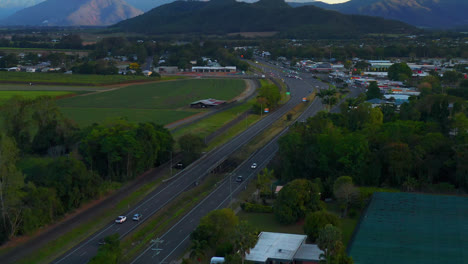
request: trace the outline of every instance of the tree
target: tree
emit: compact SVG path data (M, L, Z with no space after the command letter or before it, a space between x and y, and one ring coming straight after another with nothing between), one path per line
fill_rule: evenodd
M198 227L194 231L191 235L191 241L206 241L209 246L214 246L228 240L229 236L233 233L236 227L239 222L238 218L232 210L227 208L223 209L212 211L202 218Z
M330 88L325 90L326 89L320 90L317 94L318 97L321 98L322 103L326 105L327 112L328 111L330 111L332 106L337 103L338 100L336 96L337 92L335 88Z
M267 194L271 194L271 182L274 178L274 170L269 170L268 168L264 168L257 176L256 185L258 194L266 193Z
M105 238L105 244L101 246L98 250L97 255L91 259L89 263L92 264L115 264L120 263L122 256L122 249L120 246L119 233L118 235L117 233L112 235Z
M341 239L342 234L341 233L340 229L330 224L327 224L324 228L319 231L319 234L317 242L318 247L323 251L324 251L324 256L327 263L331 263L332 255L333 255L337 254L339 249L340 249Z
M4 104L2 108L2 112L1 116L4 122L3 123L6 135L14 139L19 149L24 152L27 152L30 146L31 134L30 136L31 124L29 116L30 114L30 107L34 102L31 100L25 99L19 96L14 96Z
M319 235L319 231L325 227L326 225L331 224L334 226L339 226L340 222L339 218L334 214L330 213L326 211L318 211L307 214L303 228L305 233L308 237L310 241L315 242Z
M198 158L205 147L205 143L202 138L196 135L189 133L188 133L179 138L179 139L178 143L182 153L184 162L185 163L187 164L192 162Z
M283 224L292 224L305 216L307 212L311 212L320 210L322 206L320 202L320 191L317 185L308 180L302 179L296 179L285 185L279 193L274 206L274 214L278 221Z
M442 78L443 82L444 82L448 84L453 84L457 83L459 79L461 79L463 75L460 73L456 71L445 71Z
M273 84L268 84L270 85L262 85L259 89L259 93L258 97L263 98L265 98L266 102L265 101L266 105L263 105L263 108L267 107L270 108L275 108L278 104L281 99L281 95L277 86Z
M378 98L378 99L382 98L382 94L379 87L378 88L377 82L373 81L371 81L367 89L368 89L366 93L367 99L368 100L375 99L373 98Z
M404 81L408 79L409 78L411 78L413 73L411 69L407 64L403 62L404 63L396 63L389 67L388 72L388 77L390 80L397 81Z
M18 156L19 152L13 140L0 133L0 198L1 230L0 241L11 238L16 235L22 221L22 215L23 205L22 200L25 195L23 190L24 184L23 174L16 168L16 164L18 161Z
M199 262L206 256L205 251L207 248L207 241L203 240L192 240L190 248L190 253L189 257L198 261Z
M258 233L249 223L245 221L241 221L236 227L232 238L233 242L233 249L234 253L239 254L242 259L243 264L246 254L250 253L250 249L255 247L258 240Z
M353 183L353 181L351 177L347 176L342 176L337 179L336 180L333 186L333 193L343 209L343 216L346 216L347 214L348 209L352 204L355 200L358 194L358 192Z

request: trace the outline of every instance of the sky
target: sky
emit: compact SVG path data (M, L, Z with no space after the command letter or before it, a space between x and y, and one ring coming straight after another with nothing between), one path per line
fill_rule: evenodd
M346 2L351 1L349 0L316 0L319 1L324 2L330 4L334 4ZM312 0L285 0L288 2L309 2Z

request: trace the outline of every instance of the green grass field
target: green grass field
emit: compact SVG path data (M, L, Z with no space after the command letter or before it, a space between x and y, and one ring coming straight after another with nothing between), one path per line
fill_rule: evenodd
M81 127L97 123L115 120L120 118L124 118L132 122L138 123L139 122L154 122L158 124L167 124L188 117L197 113L197 112L156 109L139 109L117 108L76 108L62 107L61 111L64 115L78 123Z
M2 104L6 101L14 96L20 96L27 99L34 99L40 96L44 96L57 97L74 94L73 92L65 91L0 91L0 104Z
M243 92L245 88L245 82L241 80L213 79L199 79L195 80L181 80L168 82L134 85L110 91L59 100L58 103L65 115L76 121L81 126L85 126L95 122L100 122L111 119L122 117L126 118L132 122L152 121L161 124L167 124L176 121L203 111L189 108L189 104L194 101L202 99L213 98L224 100L230 100Z
M247 213L242 211L237 214L240 220L246 221L260 231L271 232L287 233L296 234L304 234L303 228L303 224L283 225L277 222L273 214L263 213Z
M8 72L0 71L0 78L1 82L6 83L10 82L17 83L24 83L47 84L58 84L81 85L97 85L112 84L135 81L150 80L159 80L156 78L150 78L143 76L119 75L98 75L76 74L50 73L38 73L16 72Z
M28 84L0 84L0 91L96 91L108 89L110 88L106 86L81 86L59 85L32 85L32 86Z

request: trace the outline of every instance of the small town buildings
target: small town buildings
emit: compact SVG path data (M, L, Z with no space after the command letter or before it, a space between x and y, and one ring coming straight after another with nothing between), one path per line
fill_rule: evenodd
M217 67L203 66L195 66L193 67L192 68L192 72L203 73L223 72L226 73L233 73L237 71L237 70L236 66Z
M321 258L321 256L324 252L318 248L318 246L314 244L305 244L307 237L306 235L289 234L266 232L261 232L257 243L253 249L246 255L245 260L255 263L259 263L278 264L283 263L306 264L318 264Z
M159 73L160 74L175 74L179 72L179 70L177 66L160 66L155 68L155 72Z

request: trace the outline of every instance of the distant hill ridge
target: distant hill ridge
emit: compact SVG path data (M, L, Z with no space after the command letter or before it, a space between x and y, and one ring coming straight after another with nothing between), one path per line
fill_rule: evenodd
M386 18L399 20L416 26L436 28L450 28L468 25L468 0L353 0L340 4L328 4L321 2L316 2L304 3L307 5L313 5L327 9L337 11L348 14L356 14L377 16ZM304 5L298 3L290 4L293 6Z
M36 26L40 25L47 26L98 26L111 25L123 20L134 17L143 13L141 10L135 8L122 0L48 0L38 4L19 11L0 22L7 25L23 25Z
M312 37L325 36L329 37L367 33L406 33L416 31L413 27L401 22L387 20L374 17L350 15L345 15L313 6L306 6L293 8L282 0L263 0L253 3L238 2L234 0L212 0L207 2L191 1L178 1L155 8L140 16L118 23L114 28L124 31L152 34L175 34L182 33L223 34L241 32L279 32L288 37Z

